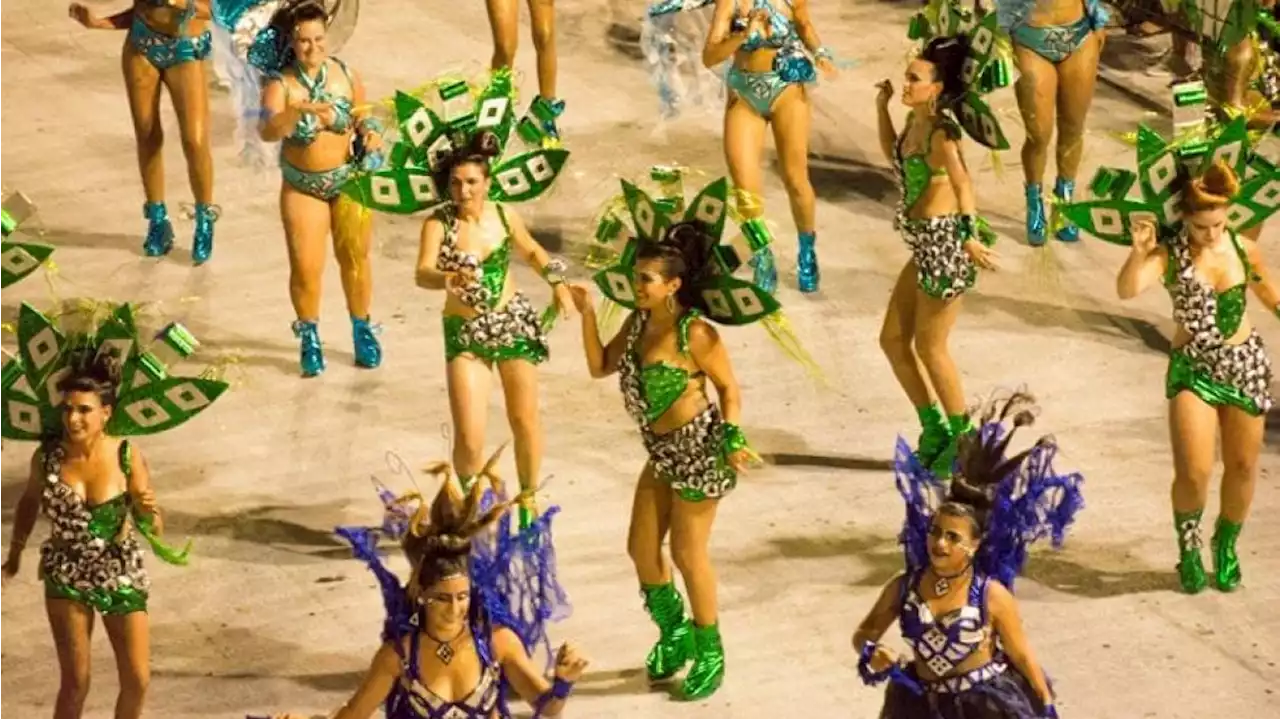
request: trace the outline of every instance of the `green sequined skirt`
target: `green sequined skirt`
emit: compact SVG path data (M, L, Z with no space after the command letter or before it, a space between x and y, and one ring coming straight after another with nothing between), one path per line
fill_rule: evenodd
M131 537L119 542L107 542L99 540L64 543L46 542L41 548L40 576L45 585L46 597L75 601L91 607L104 615L120 615L146 610L150 581L143 564L142 553L136 541Z
M682 500L693 502L726 497L736 486L737 473L728 462L722 450L724 439L724 424L718 408L713 404L686 424L666 434L658 435L642 426L642 437L658 479L670 485Z
M446 360L450 361L462 354L470 354L486 362L500 362L516 360L525 360L533 364L540 364L548 359L549 351L539 314L523 294L517 292L503 309L486 311L470 319L448 315L443 318Z
M1181 391L1189 391L1211 406L1234 406L1251 415L1258 416L1266 413L1272 405L1270 390L1271 366L1260 336L1254 333L1245 342L1234 345L1221 345L1209 353L1199 354L1188 348L1178 348L1171 353L1166 379L1166 397L1172 399Z

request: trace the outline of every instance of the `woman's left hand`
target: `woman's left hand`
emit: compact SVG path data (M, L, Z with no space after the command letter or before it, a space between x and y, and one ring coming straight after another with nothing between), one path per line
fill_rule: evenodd
M965 242L963 246L964 250L975 264L984 269L994 271L998 269L999 254L979 241L974 239L970 239Z
M736 472L743 473L749 470L754 463L755 458L751 452L747 449L740 449L728 455L727 460L730 465Z
M569 682L576 682L582 675L589 663L585 657L581 656L576 647L571 643L565 642L558 651L554 673L557 678Z
M554 302L561 317L567 319L574 316L577 312L576 302L572 293L566 283L562 282L554 286Z
M838 69L830 58L826 57L817 58L815 65L822 75L825 80L831 81L837 78L838 73Z

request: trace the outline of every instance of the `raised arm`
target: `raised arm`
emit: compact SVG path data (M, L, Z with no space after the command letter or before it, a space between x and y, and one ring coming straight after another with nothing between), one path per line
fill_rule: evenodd
M1004 652L1019 671L1028 681L1046 707L1053 704L1053 697L1043 672L1035 658L1024 633L1016 601L1007 588L997 581L990 580L987 587L987 601L993 627L1000 639Z
M702 54L702 61L706 67L713 68L733 56L747 39L751 30L762 25L753 18L751 28L742 33L733 33L731 25L736 13L736 0L716 0L712 22Z
M22 554L38 518L44 481L43 452L38 447L30 460L28 481L17 505L7 558L3 566L3 576L5 580L13 576L18 572Z
M1117 277L1116 290L1120 299L1130 299L1139 295L1151 285L1159 280L1165 272L1169 257L1166 249L1157 245L1154 224L1149 221L1141 220L1134 223L1131 229L1131 251Z
M129 28L133 22L134 10L132 5L118 13L105 18L94 15L87 7L80 3L73 3L69 6L68 15L85 27L90 29L121 30Z
M597 379L606 377L616 372L626 348L626 342L636 317L634 312L629 315L620 330L605 347L599 334L598 321L589 291L585 287L571 286L570 291L582 318L582 330L586 360L590 376Z
M438 290L446 288L448 273L440 271L437 267L441 247L444 235L444 224L438 216L431 216L424 222L420 237L420 250L415 275L415 282L420 288Z
M878 132L878 137L880 146L887 163L892 167L896 163L895 148L897 141L897 132L891 115L889 111L889 103L894 93L892 81L885 79L876 85L879 91L876 100Z
M689 349L694 361L716 388L722 415L725 422L737 425L741 414L741 391L734 375L729 355L717 331L709 322L700 319L693 321L689 329Z
M1256 241L1241 237L1239 240L1245 249L1251 268L1250 286L1254 295L1260 299L1271 312L1280 318L1280 288L1277 287L1263 256L1259 245Z

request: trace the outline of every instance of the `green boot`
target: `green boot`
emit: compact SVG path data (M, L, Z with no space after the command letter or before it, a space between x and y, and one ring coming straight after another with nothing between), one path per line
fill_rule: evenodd
M966 414L948 416L946 444L930 467L934 475L941 480L949 480L953 474L958 452L958 441L960 437L974 430L970 417Z
M1216 523L1215 532L1211 540L1216 584L1221 591L1228 592L1234 591L1242 581L1242 574L1235 546L1243 525L1225 519L1219 516Z
M684 668L694 654L692 623L686 616L683 599L673 582L661 585L642 585L642 595L645 600L645 607L660 631L660 637L646 658L646 669L650 681L660 681L668 679Z
M707 627L693 625L693 635L696 652L694 662L681 687L681 695L684 700L691 701L704 699L712 695L722 684L725 671L725 658L718 623Z
M1203 509L1185 513L1175 512L1175 526L1177 530L1180 558L1177 568L1182 588L1187 594L1197 594L1205 588L1207 580L1201 554L1202 542L1200 523Z
M923 432L919 435L916 453L922 466L930 468L944 449L950 438L949 430L941 409L936 403L916 408Z

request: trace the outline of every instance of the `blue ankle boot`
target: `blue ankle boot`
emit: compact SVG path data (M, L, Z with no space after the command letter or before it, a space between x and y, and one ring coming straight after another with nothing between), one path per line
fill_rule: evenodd
M148 230L142 248L145 255L151 257L159 257L167 254L173 248L174 231L167 214L167 209L164 203L150 203L143 204L144 218L149 221Z
M818 291L820 279L820 272L816 250L816 232L800 232L798 239L798 287L802 293L812 293Z
M292 328L295 335L300 341L300 367L302 376L308 378L320 375L325 370L325 362L316 321L311 321L298 320L293 323Z
M754 284L770 295L774 294L777 284L777 273L776 264L772 248L766 246L757 252L748 263L754 268L753 279Z
M358 366L366 368L376 368L382 363L382 349L376 337L381 328L371 324L369 318L363 318L352 317L353 342L354 346L355 362Z
M214 206L197 202L195 206L195 231L192 249L192 258L194 265L198 266L203 264L209 260L213 251L214 233L214 224L218 218L220 211Z
M1058 177L1055 183L1054 194L1057 199L1062 202L1070 202L1074 191L1075 181ZM1079 238L1079 228L1074 225L1069 224L1065 224L1056 232L1056 237L1059 241L1066 242L1076 242Z
M1026 183L1025 187L1026 203L1026 228L1028 244L1034 247L1045 245L1047 224L1042 194L1042 185L1038 183Z

